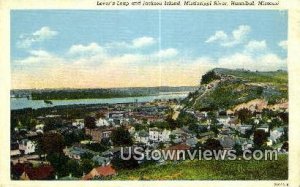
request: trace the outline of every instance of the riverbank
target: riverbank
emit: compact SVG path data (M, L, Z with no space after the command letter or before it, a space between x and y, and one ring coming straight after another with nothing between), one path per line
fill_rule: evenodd
M70 105L78 105L99 104L109 104L124 103L145 102L150 102L156 100L178 99L185 98L188 94L188 92L172 92L170 93L165 93L157 95L146 96L136 97L124 97L120 98L98 99L84 99L62 100L49 100L53 103L52 104L48 104L43 101L45 100L32 100L25 98L12 98L10 99L11 103L11 110L15 110L27 108L37 109L40 108L45 108L57 106Z

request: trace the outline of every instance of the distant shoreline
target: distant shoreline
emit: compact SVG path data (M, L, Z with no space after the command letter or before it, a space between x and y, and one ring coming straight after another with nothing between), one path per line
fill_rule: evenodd
M198 87L187 86L183 87L142 87L124 88L102 89L58 89L36 90L11 90L11 98L26 98L30 100L63 100L86 99L111 99L116 98L135 97L156 96L163 95L178 94L187 93L195 91Z
M185 98L188 94L188 92L180 92L174 93L173 91L173 94L165 94L153 95L134 97L135 96L130 97L108 98L100 98L80 99L76 99L54 100L49 100L53 103L51 104L47 104L42 100L35 100L27 99L26 97L18 98L10 98L11 108L11 110L17 110L27 108L37 109L40 108L46 108L59 106L74 105L79 105L100 104L109 104L128 103L139 102L137 103L150 102L154 100L161 100L174 99Z

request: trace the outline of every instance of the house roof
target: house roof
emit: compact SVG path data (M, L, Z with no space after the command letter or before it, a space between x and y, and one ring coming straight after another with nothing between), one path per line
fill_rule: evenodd
M15 142L11 143L10 151L11 150L18 150L19 148L19 144L16 142Z
M24 172L25 168L30 167L32 167L32 164L30 163L18 163L14 164L11 168L12 172L19 177L23 172Z
M196 142L198 142L196 138L190 138L186 140L186 144L190 146L192 146L196 144L198 143Z
M221 144L223 148L232 148L234 146L235 142L233 139L227 136L228 137L224 137L224 138L220 140L220 144Z
M111 165L106 165L108 166L102 166L94 168L89 173L83 177L84 180L88 180L93 179L93 178L98 176L102 176L106 177L107 176L115 175L116 173L115 169L113 169Z
M33 167L26 168L25 167L24 172L23 174L27 175L30 180L37 180L48 179L53 173L54 172L54 168L50 165L43 165L41 166L40 166L36 168L31 168Z
M86 150L79 147L71 147L70 149L69 147L69 152L73 154L80 155L81 155L87 152Z
M142 131L139 131L138 135L141 137L145 137L149 136L149 133L144 130L140 130Z
M98 162L98 164L101 163L105 163L109 162L109 159L105 157L102 157L98 155L95 156L91 159L96 162Z
M214 135L214 132L210 131L202 133L200 133L199 136L202 137L207 136Z

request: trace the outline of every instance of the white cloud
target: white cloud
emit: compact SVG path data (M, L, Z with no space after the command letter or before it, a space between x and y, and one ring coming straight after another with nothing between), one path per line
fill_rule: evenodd
M79 44L71 46L68 52L71 55L80 55L84 56L89 55L102 54L106 53L105 52L104 48L99 45L96 43L91 43L87 45L85 45Z
M44 50L32 50L28 52L30 53L30 54L34 56L45 57L51 56L52 55L48 52Z
M155 39L151 37L145 37L147 36L143 37L137 38L132 41L132 47L137 48L139 48L149 46L154 44L155 43Z
M24 34L20 35L19 39L21 39L17 42L17 46L20 48L28 48L32 46L32 44L39 42L42 42L48 39L50 39L57 35L59 33L56 31L52 30L48 27L45 26L36 31L31 34Z
M278 43L278 46L285 50L287 50L288 44L287 46L287 41L285 40L281 41Z
M228 39L228 35L223 31L216 31L216 33L208 38L206 41L208 43L210 43L216 41L226 41Z
M245 52L256 52L256 51L260 52L264 51L267 47L266 41L265 40L259 41L254 40L250 41L246 46L245 44Z
M42 40L49 39L57 35L59 33L56 31L52 30L48 27L43 27L39 30L38 30L31 35L38 37L38 39Z
M267 44L265 40L259 41L255 40L251 40L253 41L250 41L244 46L244 50L242 52L238 52L234 54L222 57L220 57L217 61L218 68L219 67L235 69L239 68L244 69L250 70L267 71L275 71L279 69L286 69L287 67L286 59L283 59L276 54L268 51L267 48Z
M231 35L228 34L223 31L216 31L214 35L210 36L206 41L206 43L218 42L221 46L227 47L231 47L241 43L244 42L244 41L251 30L251 27L247 25L240 25L238 28L232 31Z
M54 66L68 62L67 61L67 60L63 58L61 58L55 55L43 50L33 50L29 51L30 56L26 57L27 58L15 60L14 64L17 64L23 67L23 68L27 68L26 67L30 69L36 67L40 69L43 68L47 68L51 66Z
M272 53L264 54L258 57L249 54L243 53L237 53L235 54L230 56L219 58L217 63L218 67L228 68L235 69L240 68L249 70L268 71L275 71L279 69L285 69L287 68L286 59L282 59L278 56L277 55Z
M173 48L169 48L167 49L163 49L154 54L154 56L157 56L159 58L170 58L176 56L178 54L178 50Z
M151 46L157 42L155 38L146 36L141 37L137 38L136 38L129 42L114 42L106 44L107 49L108 48L113 48L111 49L118 48L133 49L137 49Z

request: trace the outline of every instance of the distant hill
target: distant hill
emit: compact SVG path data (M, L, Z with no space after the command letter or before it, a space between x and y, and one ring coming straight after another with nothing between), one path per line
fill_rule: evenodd
M43 89L37 90L39 89L33 90L11 90L11 96L18 97L29 97L35 100L58 100L77 99L100 98L115 98L128 97L147 96L163 94L170 92L191 92L195 91L198 87L189 86L171 87L165 86L160 87L143 87L121 88L112 88L90 89Z
M256 99L260 99L266 101L270 105L286 102L288 97L288 75L286 71L275 71L265 72L242 70L238 70L219 68L215 68L202 76L200 87L194 92L189 94L187 98L183 100L183 104L188 108L193 108L197 110L231 109L240 104L248 102Z

